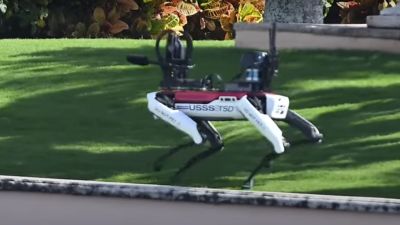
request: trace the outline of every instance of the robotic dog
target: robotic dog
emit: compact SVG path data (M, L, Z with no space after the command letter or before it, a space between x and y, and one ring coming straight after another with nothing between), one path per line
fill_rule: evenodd
M158 158L154 165L155 170L161 170L164 161L173 154L186 147L196 144L200 145L208 141L210 145L209 149L194 156L174 174L175 178L201 160L222 150L224 146L222 138L210 121L248 120L273 145L273 151L265 156L244 182L243 188L250 189L253 185L253 177L264 167L269 167L271 161L283 153L290 144L284 138L281 130L273 120L283 121L300 130L305 136L307 142L316 143L321 142L323 136L314 125L293 111L289 109L289 98L284 96L271 93L269 89L272 78L278 74L278 60L275 44L276 27L273 23L270 32L270 52L252 52L246 53L241 57L241 64L243 71L231 82L221 86L221 78L215 74L208 75L200 80L187 79L188 71L193 67L192 60L193 45L191 37L187 33L183 33L183 38L186 42L186 48L174 31L164 31L158 38L156 42L156 49L157 61L153 61L144 56L136 55L127 56L128 61L137 65L144 65L155 64L161 67L163 75L159 91L147 93L148 109L154 116L168 123L191 137L192 142L180 145ZM160 52L160 41L166 36L165 55Z

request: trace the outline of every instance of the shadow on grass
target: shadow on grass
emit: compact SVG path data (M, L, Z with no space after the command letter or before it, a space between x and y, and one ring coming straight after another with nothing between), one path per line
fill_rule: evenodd
M21 90L28 92L35 92L39 90L48 90L26 98L19 99L7 105L0 110L0 173L4 174L83 179L105 179L123 174L133 173L136 179L144 182L167 183L171 174L161 177L148 177L152 172L152 162L168 148L185 139L182 134L163 123L154 120L147 110L145 99L146 93L157 89L161 73L157 67L144 67L130 66L125 60L126 55L133 53L141 53L151 56L155 49L145 47L135 52L135 49L91 48L66 48L61 51L41 51L30 54L14 55L16 63L1 64L3 69L17 75L11 79L0 82L0 89ZM213 54L220 58L225 54L238 58L239 51L225 48L223 52ZM210 74L219 65L217 61L209 61L207 67ZM188 156L184 154L176 157L176 163L171 166L178 167ZM206 58L208 49L201 49L196 56ZM65 66L79 69L70 71L63 69ZM133 178L128 176L128 180Z
M0 83L0 89L35 91L43 89L50 90L26 98L18 99L0 109L0 174L81 179L96 179L165 184L170 184L169 178L184 161L204 147L191 148L177 155L167 162L165 172L153 172L151 163L168 148L187 140L182 134L160 121L154 121L146 109L145 94L156 89L160 79L159 68L127 66L125 56L131 53L153 55L154 49L150 47L124 49L79 47L81 48L66 48L61 51L41 51L30 54L15 55L16 63L1 66L3 70L19 74L30 73L30 77L20 76ZM276 161L274 171L285 172L295 172L326 168L358 168L372 163L389 161L400 158L399 125L398 118L389 116L399 112L400 106L400 82L384 86L344 87L309 91L303 89L292 97L292 107L311 113L309 108L325 106L312 119L327 137L322 145L294 147L291 154L284 155ZM399 74L398 56L347 52L300 52L281 53L281 75L273 86L282 88L282 94L291 94L290 84L306 80L364 80L374 75ZM247 125L231 127L222 123L217 123L223 134L228 136L224 151L194 167L182 177L181 185L219 187L239 187L247 174L270 148L263 138ZM229 48L214 49L207 47L195 48L195 61L198 65L193 73L196 78L215 71L228 77L237 73L240 51ZM369 195L388 197L400 196L400 190L394 190L387 195L378 187L365 187L359 192ZM350 190L322 190L317 193L334 194L349 194L354 193ZM252 133L240 135L236 129L244 128ZM69 71L60 69L60 65L78 69ZM289 135L299 136L296 132L288 130ZM382 174L392 180L392 175ZM394 187L399 187L400 183L396 181ZM345 104L359 104L353 107Z

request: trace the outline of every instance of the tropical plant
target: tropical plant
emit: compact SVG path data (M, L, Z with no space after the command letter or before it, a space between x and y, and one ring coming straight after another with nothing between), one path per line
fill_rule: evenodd
M133 0L113 0L103 3L103 6L98 6L94 9L93 14L93 23L89 26L87 31L87 35L91 37L104 36L114 35L129 29L129 25L125 22L120 19L132 11L139 10L138 4ZM77 30L72 35L78 37L83 33Z
M0 37L105 37L118 36L147 38L159 34L162 30L171 29L179 32L186 30L197 38L206 38L229 39L233 37L233 23L240 22L258 23L262 21L265 4L265 0L134 0L72 0L68 1L58 0L0 0Z
M203 33L205 38L208 33L222 33L221 38L229 39L233 37L233 24L236 22L258 22L262 21L262 15L264 8L265 0L242 0L238 1L226 0L173 0L167 1L147 0L145 9L147 17L151 22L146 24L143 23L143 18L136 18L141 21L134 23L143 26L147 26L151 35L156 35L165 29L170 29L178 31L186 30L192 33Z

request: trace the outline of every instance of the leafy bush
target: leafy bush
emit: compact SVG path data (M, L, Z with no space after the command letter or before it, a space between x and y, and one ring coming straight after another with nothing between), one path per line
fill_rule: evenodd
M91 37L118 37L141 38L151 38L167 28L179 31L187 30L196 39L230 39L234 37L233 24L239 22L258 23L262 21L265 4L265 0L68 0L0 0L0 38L27 37L68 37L72 38ZM397 0L326 0L326 8L335 7L342 18L337 22L348 23L356 23L365 22L366 15L377 14L382 8L394 6Z
M217 39L229 39L233 37L233 23L238 22L249 22L256 23L262 21L265 0L168 0L72 0L68 1L56 0L0 0L0 37L109 37L114 36L121 37L150 38L165 29L172 29L178 31L188 30L196 39L212 38Z
M43 26L43 22L48 15L47 4L49 3L45 0L0 0L0 34L12 37L14 36L21 37L30 36L30 34L38 32L38 29Z

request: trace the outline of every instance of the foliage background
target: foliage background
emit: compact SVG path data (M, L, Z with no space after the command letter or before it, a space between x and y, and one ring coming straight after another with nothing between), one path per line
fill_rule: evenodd
M266 0L72 0L68 1L58 0L0 0L0 38L57 38L66 37L70 38L95 37L116 37L139 38L150 38L165 29L173 29L179 31L186 30L196 39L232 39L234 35L233 24L239 22L257 23L262 22ZM381 9L395 6L397 0L326 0L325 11L327 16L325 20L326 23L364 23L367 15L378 14Z
M197 39L230 39L233 35L233 22L261 22L265 4L264 0L244 0L240 1L230 0L223 1L207 0L127 0L74 0L70 1L54 0L0 0L0 33L1 37L108 37L112 36L138 38L149 38L157 34L164 29L187 30Z
M173 29L179 31L186 30L196 39L232 39L234 35L233 24L239 22L257 23L262 22L266 1L262 0L137 0L73 0L69 1L57 0L0 0L0 38L49 38L116 37L139 38L150 38L165 29ZM378 14L381 9L395 6L397 0L326 0L325 9L325 23L364 23L367 15Z

